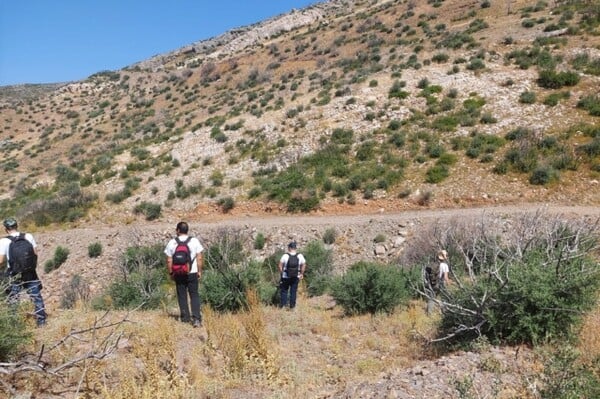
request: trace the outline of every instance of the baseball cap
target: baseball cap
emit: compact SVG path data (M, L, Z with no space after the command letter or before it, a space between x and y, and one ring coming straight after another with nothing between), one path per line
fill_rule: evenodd
M4 227L8 229L13 229L17 227L17 223L16 219L12 218L8 218L3 221L3 223Z
M297 247L297 243L294 241L293 241L288 244L288 248L292 249L296 249Z

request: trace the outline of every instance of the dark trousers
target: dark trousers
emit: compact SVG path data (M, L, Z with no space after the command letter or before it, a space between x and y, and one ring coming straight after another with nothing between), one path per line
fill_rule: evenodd
M17 306L19 294L24 288L34 304L34 308L37 324L41 326L45 323L47 315L45 311L45 307L41 293L42 287L41 280L38 279L27 281L16 280L12 281L10 286L9 303Z
M201 321L200 306L199 289L198 291L199 283L198 274L196 273L181 277L177 277L175 280L177 297L180 311L180 317L181 321L188 322L190 321L190 309L188 305L188 294L191 302L191 315L194 320Z
M280 303L280 307L286 307L288 304L288 292L289 294L289 307L293 309L296 305L297 290L299 282L299 277L293 278L282 278L280 282L280 296L281 294Z

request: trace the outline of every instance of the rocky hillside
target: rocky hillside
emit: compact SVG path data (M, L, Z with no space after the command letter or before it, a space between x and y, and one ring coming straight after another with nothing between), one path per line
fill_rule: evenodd
M425 206L439 207L536 201L598 204L598 93L600 57L597 8L588 2L549 3L528 1L490 2L447 0L423 3L399 1L330 1L233 31L116 71L102 71L84 80L32 92L2 87L2 174L9 187L2 193L2 211L41 225L72 220L130 221L197 209L229 211L248 202L256 209L351 211L356 204L383 200L395 209Z

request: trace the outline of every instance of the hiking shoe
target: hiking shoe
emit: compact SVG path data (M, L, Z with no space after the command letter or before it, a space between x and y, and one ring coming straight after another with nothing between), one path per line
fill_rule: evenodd
M201 322L198 320L194 320L192 324L194 328L197 328L201 326Z

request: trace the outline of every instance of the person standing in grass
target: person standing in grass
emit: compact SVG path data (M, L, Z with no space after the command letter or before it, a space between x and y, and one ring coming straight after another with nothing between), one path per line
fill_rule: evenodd
M294 309L296 305L297 290L299 282L303 278L306 267L306 260L302 254L297 253L297 245L295 241L288 243L288 252L282 256L278 265L279 271L281 276L280 283L280 307L288 307L288 295L289 297L289 308Z
M13 305L17 305L19 294L24 288L34 304L34 310L38 328L45 325L47 316L43 299L41 294L42 284L36 272L37 262L37 245L33 236L28 233L19 233L16 219L12 218L6 218L3 223L7 236L0 239L0 266L6 262L7 266L7 274L10 280L9 295L9 302Z
M201 320L199 290L199 281L202 275L203 263L203 254L204 248L196 237L192 237L188 235L189 227L187 223L182 221L177 224L176 229L177 236L169 241L164 251L166 256L167 270L171 278L176 283L176 290L180 314L180 320L187 323L192 322L193 327L201 327ZM190 308L188 304L188 295L191 303L191 319L190 316Z

